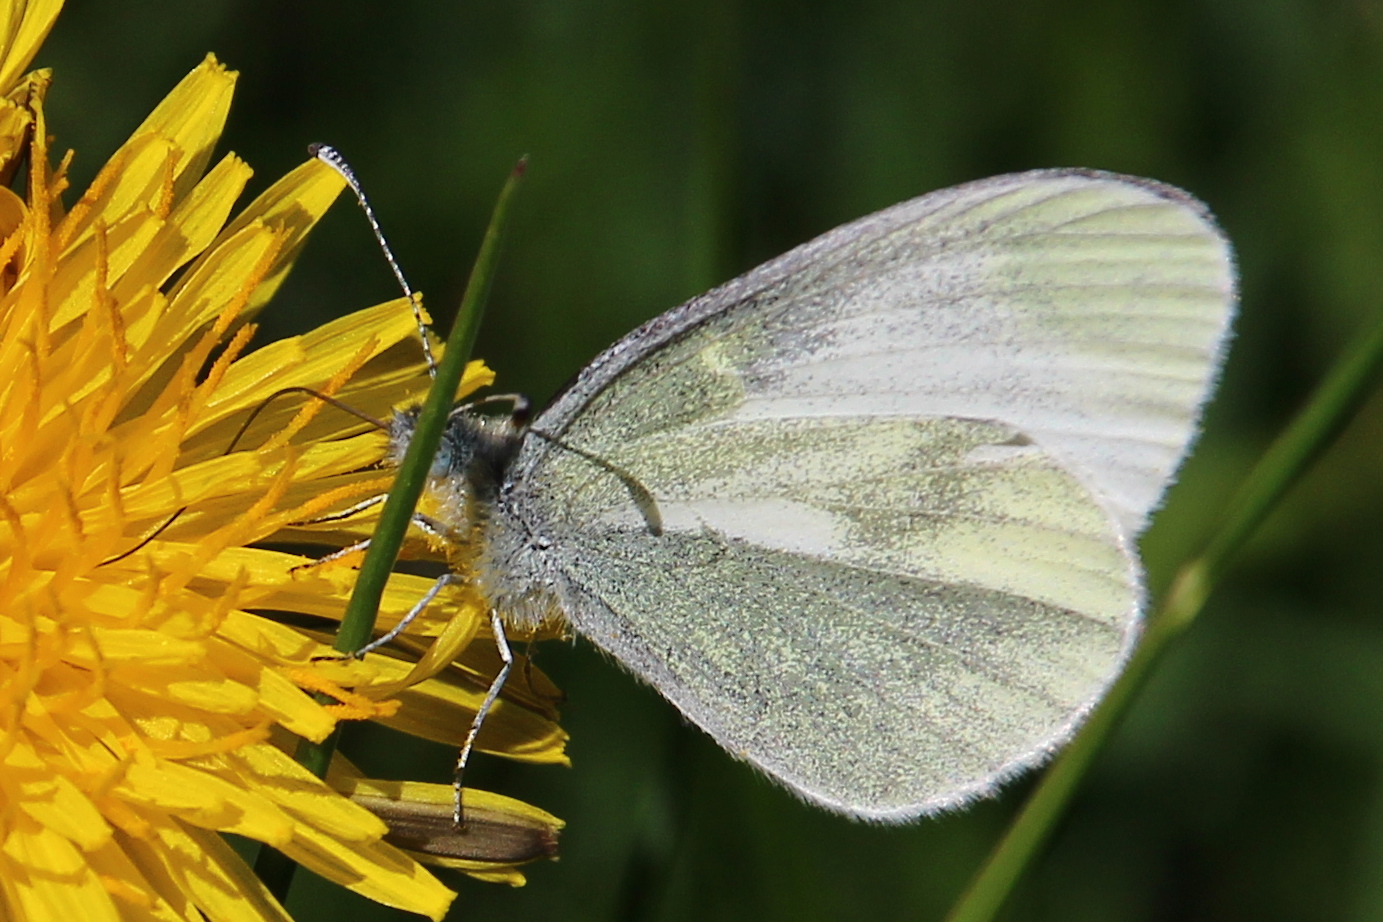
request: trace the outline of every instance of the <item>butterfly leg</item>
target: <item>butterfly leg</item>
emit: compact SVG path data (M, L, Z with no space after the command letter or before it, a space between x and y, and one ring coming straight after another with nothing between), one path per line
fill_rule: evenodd
M382 493L368 498L345 509L318 517L289 523L294 527L325 524L349 519L362 512L384 503L387 499L388 494ZM427 534L434 537L444 537L446 533L445 527L435 519L415 511L411 523ZM359 549L359 545L352 545L352 549Z
M303 526L342 521L382 503L387 499L387 494L380 494L368 498L346 509L320 517L291 523L292 526ZM304 564L293 567L290 572L295 573L331 563L367 549L370 543L369 539L364 539Z
M352 658L359 658L393 641L423 612L446 586L461 579L458 575L449 572L439 577L424 595L404 616L396 625L384 634L352 653Z
M504 626L497 610L491 608L490 617L493 634L502 665L491 684L485 698L475 716L457 758L453 781L454 793L453 821L457 828L462 828L464 824L462 797L462 781L465 768L479 732L486 718L493 707L510 673L514 660L505 632Z
M358 658L391 642L407 629L447 585L459 579L454 573L447 573L437 579L425 594L404 616L397 624L383 635L350 654L350 658ZM311 562L293 568L292 572L314 568L368 549L371 539L364 539ZM413 517L413 525L431 536L441 536L445 534L445 528L434 519L416 512Z
M530 639L524 642L524 647L522 657L522 676L525 686L532 690L533 682L533 641Z
M531 415L531 403L525 395L514 393L489 395L454 407L451 413L453 415L496 403L508 403L511 407L511 418L518 424L525 424Z
M350 556L368 549L370 542L369 538L357 542L305 563L290 568L290 575L316 568Z
M312 569L369 549L371 539L363 539L359 541L304 564L293 567L290 572ZM386 499L386 495L381 494L340 513L334 513L326 517L293 523L293 525L309 525L335 521L346 518L362 510L381 503ZM427 535L438 538L445 538L447 531L444 526L436 520L420 513L415 513L412 518L412 524Z
M314 525L342 521L383 503L387 498L388 493L381 493L366 499L340 511L302 521L290 523L294 526Z

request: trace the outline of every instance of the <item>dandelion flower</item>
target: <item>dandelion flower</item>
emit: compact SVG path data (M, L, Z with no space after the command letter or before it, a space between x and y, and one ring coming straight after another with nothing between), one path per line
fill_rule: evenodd
M251 170L233 154L212 162L235 77L209 57L157 107L69 210L62 203L67 161L51 166L43 105L49 74L23 73L61 4L0 1L0 179L27 167L24 196L0 186L0 858L0 916L31 919L282 919L284 911L221 837L228 832L269 844L315 872L374 900L440 919L454 894L385 838L390 829L376 815L311 775L280 748L285 738L325 739L340 718L373 718L428 738L452 740L462 734L480 694L468 688L464 666L442 668L481 631L475 600L460 590L424 618L417 631L438 641L422 662L386 657L331 662L320 637L255 612L280 611L338 619L355 574L347 568L302 569L306 558L254 545L304 534L302 523L379 486L383 438L307 399L260 414L235 451L226 448L251 411L285 386L311 387L378 414L423 390L411 309L403 300L362 311L308 334L247 352L252 316L277 288L309 230L342 189L338 175L314 160L291 172L227 223ZM540 703L497 708L487 748L534 761L561 761L563 736ZM437 792L348 778L337 785L383 813L381 798L408 810ZM422 578L397 576L386 594L381 623L397 620L428 585ZM514 882L513 862L460 861L455 866ZM486 384L488 373L476 364L466 386ZM322 705L307 690L330 693L339 703ZM531 825L552 820L514 808Z

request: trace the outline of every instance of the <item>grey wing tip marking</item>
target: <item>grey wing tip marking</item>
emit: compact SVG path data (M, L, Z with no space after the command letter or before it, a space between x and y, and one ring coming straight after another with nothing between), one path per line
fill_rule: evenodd
M1229 295L1233 305L1238 299L1237 284L1238 276L1237 261L1231 244L1218 219L1206 203L1184 189L1155 179L1090 168L1043 168L982 179L956 187L976 186L996 182L1042 178L1081 178L1115 183L1139 188L1157 197L1183 207L1194 214L1222 242L1228 264L1230 288Z
M1140 188L1158 197L1186 207L1212 227L1220 237L1225 237L1216 218L1207 205L1195 196L1179 187L1154 179L1091 168L1070 167L1066 168L1043 168L1003 175L977 181L969 185L983 184L996 180L1015 180L1039 178L1056 178L1069 177L1111 182Z
M1228 237L1217 218L1206 203L1179 187L1153 179L1088 168L1053 168L1036 170L1011 175L1015 177L1052 176L1072 176L1114 182L1140 188L1158 197L1184 207L1200 219L1222 244L1227 263L1229 311L1231 318L1237 307L1239 274L1236 255Z

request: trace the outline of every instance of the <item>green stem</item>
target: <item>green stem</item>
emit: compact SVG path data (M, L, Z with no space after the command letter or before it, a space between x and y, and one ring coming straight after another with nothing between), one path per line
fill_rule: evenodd
M264 885L283 905L297 869L297 863L281 852L266 844L261 844L254 865L255 874Z
M1288 491L1341 432L1371 391L1383 367L1383 325L1382 321L1332 369L1308 403L1259 460L1229 504L1220 526L1200 555L1183 565L1149 622L1144 636L1124 671L1070 745L1054 761L987 860L952 909L947 922L987 922L993 918L1055 828L1090 764L1169 645L1193 623L1234 554L1238 552Z
M495 207L434 380L417 421L417 425L379 519L334 645L339 652L352 653L367 644L372 635L378 608L412 516L423 489L477 335L513 196L526 169L526 160L521 160L511 173Z
M416 427L382 511L334 643L334 650L349 655L367 644L372 635L379 605L442 437L443 431L476 339L491 284L513 197L526 171L526 157L514 167L495 206L433 382L417 421ZM304 740L299 743L294 757L318 777L325 777L340 736L339 728L321 743ZM284 872L271 849L262 850L256 869L274 877L271 891L282 903L291 885L292 871Z

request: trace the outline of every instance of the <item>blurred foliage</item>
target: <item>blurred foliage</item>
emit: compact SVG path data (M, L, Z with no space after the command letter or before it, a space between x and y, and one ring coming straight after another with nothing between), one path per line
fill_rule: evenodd
M311 140L338 145L362 176L412 280L444 321L455 303L494 198L518 154L533 158L479 348L509 387L544 398L595 353L642 320L821 231L906 197L998 172L1070 164L1147 175L1186 187L1211 205L1238 246L1244 282L1239 334L1201 445L1145 545L1155 588L1204 535L1234 484L1348 341L1378 320L1383 239L1383 7L1378 0L740 0L495 0L375 3L311 0L71 0L39 62L58 70L49 115L60 146L76 147L79 186L179 77L210 50L243 74L226 144L256 167L259 188L300 160ZM1012 919L1373 919L1383 916L1383 428L1383 403L1375 399L1254 543L1191 633L1163 663L1005 915ZM560 864L534 867L522 892L457 879L456 919L939 919L996 837L1029 784L964 812L900 829L856 825L799 804L681 724L672 709L584 646L545 645L537 655L567 691L574 771L476 763L467 781L523 797L569 820ZM271 334L294 332L397 293L358 213L346 204L335 210L267 317ZM404 751L382 731L364 731L352 740L354 757L375 774L447 776L451 752ZM385 919L394 915L303 876L290 907L303 919Z

